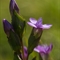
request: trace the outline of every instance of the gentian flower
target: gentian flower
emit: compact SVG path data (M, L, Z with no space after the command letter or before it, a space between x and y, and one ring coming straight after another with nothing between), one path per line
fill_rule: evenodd
M18 13L19 13L19 9L17 4L15 0L10 0L10 6L9 4L10 13L13 14L13 10L14 10Z
M49 24L42 24L42 18L39 18L38 21L36 19L32 18L28 19L31 21L26 23L30 24L29 25L35 28L41 29L40 28L44 29L48 29L53 25Z
M53 47L53 45L51 43L48 47L48 45L38 45L35 49L34 47L34 51L38 52L40 54L43 59L43 60L48 58L49 54L51 51Z
M52 49L53 45L51 43L49 46L45 45L38 45L35 49L34 47L34 51L38 52L39 53L49 54Z
M13 29L11 24L5 19L3 19L3 27L6 34L9 35L10 28L11 29Z

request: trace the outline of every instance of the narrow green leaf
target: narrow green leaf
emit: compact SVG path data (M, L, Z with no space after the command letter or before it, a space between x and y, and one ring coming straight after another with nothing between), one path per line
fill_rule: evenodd
M21 16L15 11L13 11L12 22L13 27L16 33L22 38L24 30L26 24L25 19L21 18L23 17Z
M10 34L8 38L8 41L14 51L19 51L21 47L21 43L17 34L12 30L10 30Z
M36 29L34 27L29 38L28 43L28 56L31 52L32 53L33 50L38 44L42 34L42 30L40 29Z

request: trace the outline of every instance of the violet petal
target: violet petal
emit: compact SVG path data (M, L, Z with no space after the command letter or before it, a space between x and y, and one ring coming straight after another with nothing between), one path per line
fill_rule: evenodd
M31 23L36 24L37 22L37 20L33 18L31 18L29 19Z
M48 49L47 52L50 53L51 49L52 51L53 46L54 45L50 44Z
M37 28L33 23L29 22L26 22L31 26Z
M42 18L40 18L37 22L36 24L37 28L42 28Z
M52 27L52 25L47 24L45 24L43 25L42 26L43 29L48 29Z
M39 45L40 46L38 46L33 50L39 53L45 52L44 47L43 47Z

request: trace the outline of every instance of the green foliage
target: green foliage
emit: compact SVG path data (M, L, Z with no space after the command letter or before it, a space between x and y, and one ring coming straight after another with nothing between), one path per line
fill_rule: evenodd
M30 16L31 17L39 18L40 16L43 17L44 23L47 23L45 22L49 23L48 22L51 23L52 23L53 26L52 29L48 30L50 31L45 31L43 34L42 38L43 44L44 42L47 43L51 42L55 45L54 46L52 53L49 55L53 56L54 60L60 60L60 23L59 25L60 21L60 1L56 0L16 0L20 8L20 14L22 14L27 20ZM13 58L12 54L13 54L11 49L8 43L7 42L6 36L3 31L2 25L1 21L2 23L2 19L6 17L10 22L11 17L10 19L10 16L8 7L9 1L10 0L0 0L0 13L1 11L0 16L0 29L1 27L0 32L0 60L12 60ZM29 28L31 27L27 27L27 33L25 37L27 36L26 40L23 40L26 42L31 29ZM2 55L2 51L3 53L6 49L8 52L8 56L7 54L5 59Z
M43 60L40 54L38 54L39 56L39 60Z
M21 59L17 53L14 53L14 60L21 60Z
M14 31L10 30L10 35L9 33L8 41L11 46L13 50L18 52L21 48L21 43L18 36Z
M36 57L35 57L31 60L36 60Z
M28 42L28 56L31 52L32 53L33 50L38 44L42 34L42 29L39 29L33 28L30 36Z
M21 17L23 16L19 16L19 14L15 11L13 11L12 20L12 24L15 31L19 36L21 38L22 38L24 30L26 23L24 18Z

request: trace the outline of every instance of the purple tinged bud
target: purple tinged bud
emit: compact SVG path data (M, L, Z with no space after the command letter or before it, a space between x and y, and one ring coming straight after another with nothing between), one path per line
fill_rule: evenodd
M24 46L24 54L25 60L26 60L28 54L27 47ZM21 55L22 59L23 59L22 53Z
M24 45L24 55L26 59L27 57L27 53L28 55L27 49Z
M17 4L15 0L10 0L10 4L9 9L10 9L10 13L13 14L14 9L17 13L19 13L19 9Z
M8 36L9 36L9 32L11 28L12 30L12 25L5 19L3 19L3 26L4 30L7 35Z

